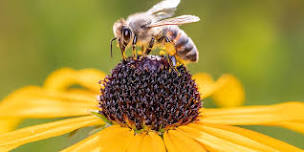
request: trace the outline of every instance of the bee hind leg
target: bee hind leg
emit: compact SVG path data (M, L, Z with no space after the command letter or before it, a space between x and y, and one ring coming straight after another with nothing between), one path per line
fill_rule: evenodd
M174 46L172 41L166 36L165 36L161 39L164 39L166 44L165 45L166 49L168 53L168 56L170 67L174 69L174 71L178 72L177 71L176 67L177 63L177 60L174 54L175 54L176 50L175 52L175 48L171 48Z
M149 43L148 47L145 52L146 55L148 55L151 51L154 45L155 40L156 39L152 38Z

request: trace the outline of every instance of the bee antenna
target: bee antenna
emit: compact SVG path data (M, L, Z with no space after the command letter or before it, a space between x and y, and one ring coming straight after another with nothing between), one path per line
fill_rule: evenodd
M114 37L111 41L110 43L110 47L111 57L112 59L112 45L113 41L114 41L118 38Z

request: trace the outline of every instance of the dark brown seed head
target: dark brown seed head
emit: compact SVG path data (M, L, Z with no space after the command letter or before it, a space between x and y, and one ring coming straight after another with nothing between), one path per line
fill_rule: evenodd
M201 106L200 97L197 87L191 76L183 65L179 66L175 69L169 65L167 58L163 57L142 57L138 59L129 58L125 61L120 62L105 79L102 83L101 94L99 97L100 114L104 115L107 119L117 123L123 126L129 127L135 130L150 129L157 131L164 129L168 129L187 124L196 120Z

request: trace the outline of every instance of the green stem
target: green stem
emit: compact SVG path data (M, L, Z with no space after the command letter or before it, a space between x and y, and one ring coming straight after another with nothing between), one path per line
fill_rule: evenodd
M89 112L93 113L92 114L102 119L106 124L106 126L111 126L112 124L112 122L108 120L105 116L101 114L97 111L94 110L93 112L93 110Z

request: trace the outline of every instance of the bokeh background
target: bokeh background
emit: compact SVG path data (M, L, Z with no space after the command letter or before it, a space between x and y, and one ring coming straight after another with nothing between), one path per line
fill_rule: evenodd
M200 60L198 64L188 65L192 73L205 72L212 74L215 78L224 73L230 73L238 77L244 85L246 90L246 105L262 104L266 105L286 101L304 101L304 0L229 0L183 0L177 10L176 15L189 14L195 14L201 18L200 23L189 24L182 27L195 42L200 52ZM113 37L112 26L115 21L132 13L146 10L159 1L155 0L150 1L130 0L17 0L0 0L0 98L4 97L14 90L27 85L41 85L49 73L61 67L69 67L77 69L88 68L96 68L109 73L111 69L121 59L119 48L114 48L114 58L110 59L109 42ZM67 135L25 145L15 150L16 152L35 151L54 152L82 138L87 130L82 130L73 137ZM252 126L247 128L253 129L300 147L304 149L304 136L285 129L272 127L260 127ZM50 120L27 120L19 127L45 122ZM207 106L214 106L211 102L207 101Z

